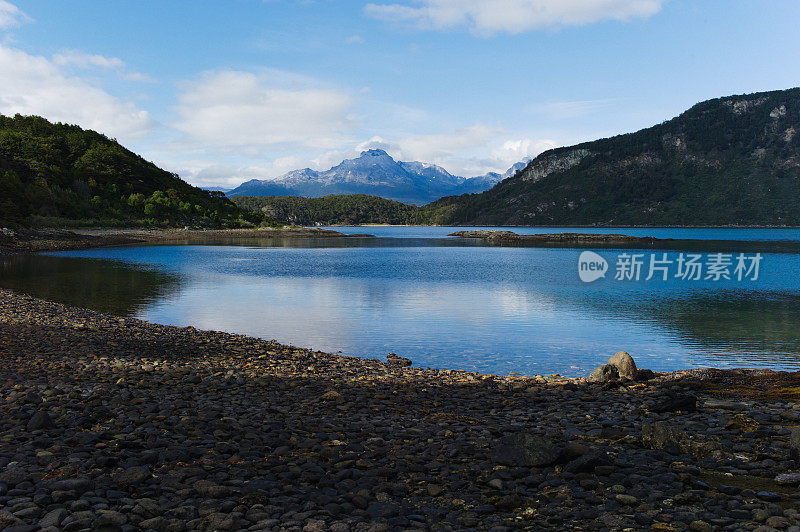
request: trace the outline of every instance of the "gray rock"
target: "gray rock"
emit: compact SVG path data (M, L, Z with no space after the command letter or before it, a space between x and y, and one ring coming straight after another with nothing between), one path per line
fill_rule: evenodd
M139 528L146 530L150 529L159 531L166 530L169 524L168 520L160 515L155 517L144 520L139 523Z
M52 510L46 514L40 519L38 523L40 527L45 528L53 526L55 527L59 526L64 519L68 514L67 510L63 508L59 508Z
M120 526L125 524L127 521L127 516L117 511L109 510L98 510L98 517L92 525L96 527L102 525L116 525Z
M413 363L410 359L401 357L394 353L389 353L387 356L387 363L390 365L405 367L411 366Z
M28 422L26 426L27 430L31 431L36 430L42 430L46 429L55 428L56 426L52 419L50 418L49 414L45 411L40 410L35 413Z
M19 525L3 528L3 532L35 532L39 530L39 527L35 525Z
M130 467L121 472L116 473L112 477L114 481L121 485L132 485L141 483L151 478L152 476L150 472L146 467L138 466Z
M608 460L605 452L597 450L592 450L566 464L563 470L570 473L585 473L593 471L596 466L600 465L607 464Z
M240 521L236 516L222 513L213 513L204 517L199 525L198 529L202 531L223 531L238 530L240 526Z
M691 437L682 430L662 422L642 424L642 445L652 449L661 450L673 454L689 454L699 458L716 455L719 451L719 443L710 437L701 438L700 436Z
M400 510L399 506L393 503L384 502L386 503L377 502L369 505L367 509L367 514L374 518L386 518L398 515Z
M562 448L545 436L526 434L518 434L510 436L503 437L493 451L492 458L497 464L510 466L531 467L542 467L556 462L562 454Z
M789 442L791 454L796 458L800 452L800 427L791 429Z
M608 360L607 364L616 367L620 376L633 380L637 378L637 368L635 362L629 353L622 351L618 351Z
M30 475L25 471L21 469L8 469L0 473L0 481L7 485L8 487L13 488L17 485L22 483L29 479L30 479Z
M194 489L202 496L208 498L221 498L226 496L230 491L230 489L224 486L219 485L207 480L198 480L193 485Z
M50 491L73 491L77 493L83 493L93 489L93 483L91 479L83 478L73 478L69 479L59 480L50 483Z
M686 412L692 412L696 411L697 403L697 396L692 393L682 393L678 394L670 394L663 396L655 402L655 404L648 409L655 413L660 413L681 411Z
M778 484L787 485L795 485L800 484L800 473L788 473L784 474L776 475L775 480Z
M672 454L679 454L686 451L689 446L689 438L685 432L677 428L662 422L646 423L642 425L642 443L645 447L656 450L662 450Z
M589 375L588 380L590 382L608 382L618 380L620 376L617 367L609 364L605 364L597 368Z

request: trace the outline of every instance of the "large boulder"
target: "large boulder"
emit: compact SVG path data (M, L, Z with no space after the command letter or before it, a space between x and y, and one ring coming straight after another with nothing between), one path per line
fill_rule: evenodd
M603 383L618 380L620 376L617 367L610 364L606 364L597 368L589 375L588 380L590 382L601 382Z
M629 353L622 351L618 351L608 360L607 364L616 367L620 376L626 378L633 380L637 379L637 368L635 362Z

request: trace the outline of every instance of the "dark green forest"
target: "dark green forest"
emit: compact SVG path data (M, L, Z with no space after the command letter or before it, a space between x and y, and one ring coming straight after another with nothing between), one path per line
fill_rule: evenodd
M423 211L418 207L370 195L331 195L318 198L307 198L295 196L273 196L265 197L243 196L231 198L233 202L241 208L263 213L269 219L299 225L335 225L388 224L400 225L422 223L421 215Z
M255 213L241 210L220 193L204 191L185 182L176 175L161 169L101 134L72 125L52 123L41 117L19 115L8 117L0 115L0 223L53 226L105 225L132 226L144 225L167 226L236 227L260 223L263 217Z

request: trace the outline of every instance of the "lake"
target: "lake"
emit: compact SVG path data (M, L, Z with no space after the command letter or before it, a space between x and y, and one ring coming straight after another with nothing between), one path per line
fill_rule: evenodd
M800 370L800 253L764 243L741 253L714 248L720 240L800 242L800 231L793 229L575 229L509 228L518 233L566 232L611 232L631 235L715 240L707 249L630 249L496 246L474 239L445 237L457 228L395 227L334 228L347 233L372 233L377 238L265 240L243 244L135 246L17 256L0 260L0 285L54 300L155 322L240 333L347 355L382 358L390 351L413 359L416 365L497 373L585 375L619 349L630 352L640 366L659 371L710 366ZM593 263L607 262L604 275L586 283L579 277L579 257L586 250L595 252Z

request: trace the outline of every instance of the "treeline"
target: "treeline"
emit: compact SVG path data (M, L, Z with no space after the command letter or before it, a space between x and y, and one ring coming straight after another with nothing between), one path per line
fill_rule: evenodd
M233 202L241 208L261 213L268 219L280 222L306 226L325 225L346 225L381 224L402 225L419 223L422 216L421 208L376 196L359 194L357 195L331 195L318 198L307 198L296 196L271 196L265 197L241 196L232 198Z
M241 210L221 193L204 191L185 182L176 175L161 169L103 135L77 126L50 122L40 117L19 115L8 117L0 115L0 222L5 224L46 225L130 225L236 227L258 224L264 219L260 214Z

